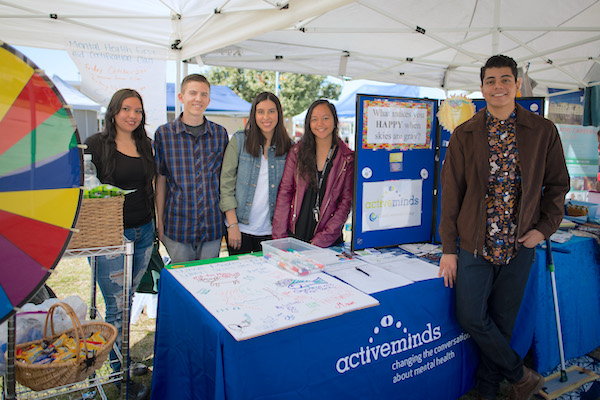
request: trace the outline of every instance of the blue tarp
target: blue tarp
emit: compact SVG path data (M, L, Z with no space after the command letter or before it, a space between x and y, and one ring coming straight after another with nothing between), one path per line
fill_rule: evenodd
M251 108L251 104L241 98L227 86L211 85L211 101L206 111L207 114L211 114L242 115L247 117ZM175 111L175 83L167 83L167 111L171 112Z
M356 94L362 94L404 97L414 98L419 97L420 91L419 86L413 86L397 84L393 85L380 85L366 84L360 86L352 93L339 100L336 104L336 110L339 118L348 117L355 117L356 109Z

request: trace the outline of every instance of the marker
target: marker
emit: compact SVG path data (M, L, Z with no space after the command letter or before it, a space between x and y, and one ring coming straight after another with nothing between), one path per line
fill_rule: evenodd
M368 273L358 267L355 267L356 270L363 273L364 274L368 276L370 276Z

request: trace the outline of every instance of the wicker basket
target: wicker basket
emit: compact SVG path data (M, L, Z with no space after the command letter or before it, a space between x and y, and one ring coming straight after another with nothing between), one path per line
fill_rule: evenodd
M76 227L79 231L72 235L67 249L77 249L112 246L118 246L123 244L123 208L124 196L117 196L108 198L83 198Z
M15 361L15 368L16 380L21 384L35 391L44 390L81 381L89 376L106 361L118 334L117 329L112 325L101 321L88 323L82 325L71 307L65 303L55 303L50 307L46 319L46 327L43 339L18 345L16 349L25 348L33 344L39 344L44 340L52 342L64 334L75 338L77 343L77 358L63 362L57 362L41 365L30 364L20 361ZM85 356L81 354L80 348L81 344L80 340L90 336L96 332L100 332L107 342L92 358L87 356L87 345L84 341ZM53 312L58 307L62 307L67 313L73 322L74 328L55 334L53 323ZM49 317L53 336L46 337Z

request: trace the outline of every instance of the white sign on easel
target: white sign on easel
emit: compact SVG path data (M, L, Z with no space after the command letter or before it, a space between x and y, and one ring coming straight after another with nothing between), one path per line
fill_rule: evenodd
M122 43L114 43L99 41L83 41L75 39L67 40L67 51L79 70L82 79L81 91L90 98L106 107L114 93L118 90L128 88L138 91L142 97L146 116L146 129L149 136L153 137L155 130L166 121L166 55L165 50L159 48Z

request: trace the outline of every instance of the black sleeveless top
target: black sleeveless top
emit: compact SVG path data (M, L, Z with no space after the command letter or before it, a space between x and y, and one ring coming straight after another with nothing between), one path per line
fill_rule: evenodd
M131 157L117 151L115 153L115 169L112 179L108 180L103 174L102 155L103 150L102 139L99 133L92 136L85 141L88 146L86 153L92 154L92 160L96 167L98 172L98 178L102 183L109 184L120 188L129 190L136 189L133 193L127 194L124 201L123 218L124 228L130 228L148 224L153 218L153 211L150 207L146 199L147 195L145 191L146 179L146 174L141 157Z

